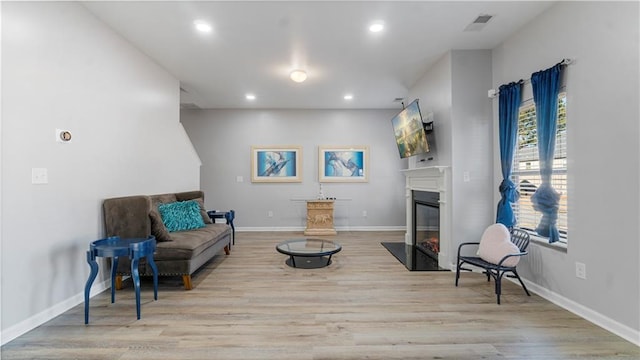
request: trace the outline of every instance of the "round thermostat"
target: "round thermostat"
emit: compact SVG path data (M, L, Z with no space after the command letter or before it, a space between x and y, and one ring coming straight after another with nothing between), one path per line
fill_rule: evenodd
M68 131L61 131L59 136L61 140L67 142L65 141L70 141L72 137L72 134Z

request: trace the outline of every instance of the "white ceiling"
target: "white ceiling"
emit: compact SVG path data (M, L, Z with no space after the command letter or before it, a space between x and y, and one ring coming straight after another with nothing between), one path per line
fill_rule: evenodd
M380 109L400 107L394 98L406 98L408 90L430 66L451 49L491 49L554 3L543 1L468 1L383 1L172 1L150 2L90 1L83 3L90 11L177 78L183 89L181 103L206 108ZM477 16L486 14L494 16L481 31L463 31ZM307 70L308 78L304 83L293 83L287 75L294 67ZM195 32L193 22L198 19L207 20L214 28L208 35ZM384 21L385 31L376 34L368 31L369 24L376 20ZM256 101L245 100L246 93L256 94ZM342 96L353 93L353 100L345 101Z

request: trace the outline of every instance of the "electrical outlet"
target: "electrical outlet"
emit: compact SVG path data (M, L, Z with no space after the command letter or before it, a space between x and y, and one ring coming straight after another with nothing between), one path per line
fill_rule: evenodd
M466 172L463 172L463 181L466 182L470 182L470 173L468 171L464 171Z
M367 211L365 210L363 211L362 212L362 217L367 217Z
M586 265L583 263L577 262L575 263L576 271L576 277L582 279L586 279Z
M268 211L268 217L273 217L273 211L269 210L271 211Z
M243 176L236 176L236 182L240 183L243 182Z

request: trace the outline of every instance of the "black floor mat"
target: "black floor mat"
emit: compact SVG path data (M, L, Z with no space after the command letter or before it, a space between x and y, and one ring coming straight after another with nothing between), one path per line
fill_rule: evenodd
M389 252L409 270L414 271L449 271L448 269L440 268L437 261L426 254L416 247L411 245L408 245L402 242L381 242L381 245L385 247Z

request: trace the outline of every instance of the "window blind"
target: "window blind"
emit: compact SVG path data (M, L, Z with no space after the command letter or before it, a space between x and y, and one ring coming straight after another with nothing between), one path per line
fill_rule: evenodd
M537 141L537 135L535 111L535 106L532 100L528 100L520 107L518 123L518 136L514 158L512 180L520 193L520 199L512 205L517 219L516 227L534 232L543 214L533 209L531 197L541 182ZM558 128L556 134L556 139L553 168L551 183L555 190L561 194L559 206L557 227L560 233L560 241L567 243L568 229L567 214L568 210L567 201L567 157L566 134L566 93L562 91L559 95L558 107Z

